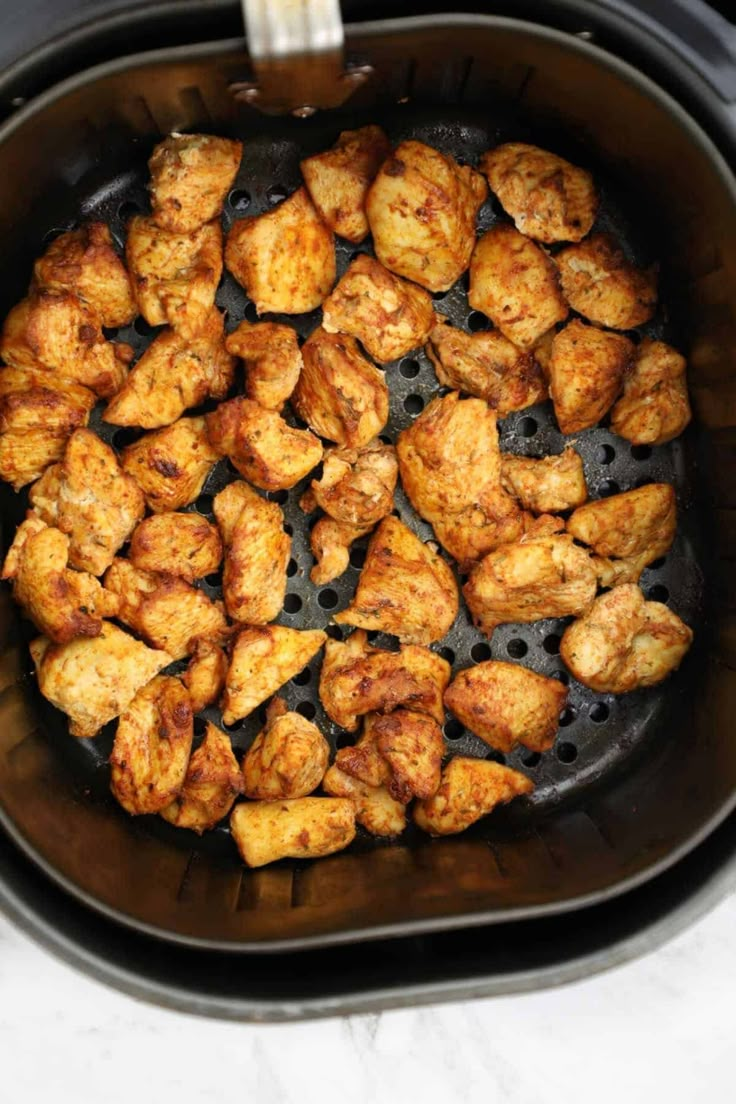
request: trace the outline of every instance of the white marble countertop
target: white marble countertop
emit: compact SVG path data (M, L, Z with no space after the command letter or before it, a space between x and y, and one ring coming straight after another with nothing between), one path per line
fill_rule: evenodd
M733 1025L736 1014L736 896L731 897L689 930L654 953L606 974L558 989L534 994L286 1025L242 1025L195 1018L143 1004L92 981L52 958L0 916L0 1065L5 1101L33 1104L50 1096L56 1104L125 1104L175 1100L179 1104L203 1104L257 1100L258 1104L321 1104L338 1099L353 1104L392 1104L397 1100L471 1104L634 1104L659 1098L670 1104L690 1104L709 1097L717 1104L733 1098Z

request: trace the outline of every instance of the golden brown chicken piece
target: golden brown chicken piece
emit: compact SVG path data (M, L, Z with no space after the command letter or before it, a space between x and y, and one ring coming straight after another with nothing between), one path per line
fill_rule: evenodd
M238 634L233 648L230 666L227 674L223 705L223 722L229 724L249 715L252 711L304 668L325 643L326 635L322 630L308 630L302 631L279 625L246 627Z
M571 536L559 534L548 536L535 536L502 546L487 556L477 565L462 590L475 624L490 637L497 625L507 623L527 623L542 619L583 613L591 607L597 589L596 572L588 552L575 545Z
M27 390L14 390L0 397L0 478L10 483L16 491L41 476L49 466L62 458L70 435L77 429L86 426L95 398L91 391L74 384L58 388L52 383L50 387L32 386ZM3 375L18 370L5 368L0 371L0 387Z
M501 145L483 155L479 166L504 208L514 221L517 230L540 242L579 241L591 230L597 211L598 198L592 177L588 172L545 150L523 143L513 142Z
M245 395L264 408L280 412L296 386L302 367L302 356L296 331L289 326L270 322L252 323L244 321L225 339L225 346L228 352L242 359L245 367Z
M222 454L227 455L237 469L249 482L262 489L271 491L291 488L302 479L320 462L323 452L322 444L310 431L292 428L275 410L266 410L249 398L238 397L220 405L216 410L206 416L207 432L212 446Z
M150 325L157 326L168 323L186 338L195 336L211 312L222 273L223 261L222 229L218 220L207 223L190 232L172 232L159 228L151 217L137 215L130 220L127 231L126 256L139 311Z
M332 231L322 222L305 188L301 187L287 199L266 213L234 222L228 234L225 250L226 266L254 302L259 315L268 312L299 314L311 311L320 306L332 288L336 273L335 251Z
M547 399L547 386L541 370L532 352L517 348L497 330L470 334L439 321L430 334L426 352L435 369L439 384L483 399L501 417Z
M394 798L384 785L372 786L340 770L337 765L333 765L327 771L322 781L324 792L333 796L350 800L354 806L356 821L373 835L381 837L391 837L401 834L406 826L406 812L404 804Z
M374 124L352 131L342 131L331 149L303 160L300 165L303 177L313 203L323 221L338 235L354 243L362 241L370 232L365 210L365 203L368 190L382 163L391 154L391 145L383 130Z
M175 659L183 659L191 654L198 639L204 637L221 644L227 636L227 625L221 603L211 601L204 592L193 586L180 577L139 570L126 560L117 558L105 573L105 588L120 598L118 618L146 640L152 647L165 650Z
M501 479L504 489L516 499L523 508L537 514L556 513L583 505L588 497L582 459L572 447L567 446L561 454L537 458L505 454L501 458Z
M130 815L158 813L168 806L181 790L186 776L193 736L193 716L188 694L179 679L169 676L157 676L138 692L120 717L110 759L112 794Z
M421 142L409 140L400 143L392 155L385 160L368 192L366 210L377 258L386 268L434 292L448 290L468 267L475 242L476 216L488 192L483 176L468 166L461 166L451 157Z
M96 402L96 397L90 389L53 371L39 366L18 367L12 365L0 366L0 399L37 390L47 390L61 394L72 404L86 410L91 410Z
M599 596L588 613L568 626L563 635L560 646L560 656L577 680L598 692L620 694L659 683L678 667L693 641L693 631L662 603L646 601L636 584L623 584Z
M369 355L381 364L399 358L425 342L436 321L431 298L427 292L395 276L376 260L362 253L353 261L323 304L323 327L327 332L347 334L359 339Z
M555 265L542 248L508 225L499 224L488 231L477 242L471 260L468 299L470 306L488 316L507 339L522 349L530 349L552 326L568 317L568 307L560 290Z
M192 656L181 679L189 692L193 712L198 713L218 700L224 688L229 661L222 647L210 639L198 638L194 645Z
M190 233L221 214L225 198L234 181L241 161L243 146L241 142L211 135L172 133L156 146L148 163L151 176L149 188L154 222L165 230L177 233Z
M160 810L160 816L177 827L187 828L200 834L215 827L217 823L230 813L235 800L243 791L243 779L228 736L212 724L208 722L202 743L191 755L181 790L171 803Z
M685 359L676 350L662 342L644 338L636 349L632 373L624 380L623 393L612 409L611 425L612 431L636 445L659 445L669 442L683 432L692 417L687 388Z
M601 585L608 587L621 583L636 583L645 567L668 551L675 536L677 521L677 514L674 487L665 483L646 485L640 488L588 503L573 512L567 523L568 532L577 540L590 546L596 554L594 561Z
M373 787L387 785L393 777L390 767L378 749L378 736L377 725L384 715L377 713L367 713L364 718L362 734L355 744L336 750L335 765L343 772ZM416 717L424 714L411 714ZM404 712L402 709L395 712Z
M459 597L453 573L446 562L396 517L390 516L383 519L371 539L354 597L348 607L334 616L335 623L351 625L368 630L377 630L395 635L404 643L429 644L442 638L449 630L458 612Z
M555 679L542 676L520 665L491 660L458 672L444 695L445 704L464 726L498 751L509 752L517 742L534 751L543 752L552 746L559 726L559 716L567 702L568 688Z
M82 738L93 737L106 724L126 709L138 690L163 668L172 662L172 656L162 651L154 651L114 625L105 621L97 637L77 637L65 644L54 644L44 637L36 638L29 647L36 669L39 690L54 706L69 715L71 735Z
M137 526L131 537L129 555L130 562L138 569L179 576L190 582L216 572L222 560L223 548L217 528L197 513L179 513L173 512L148 517Z
M166 329L155 339L132 369L124 385L108 405L103 416L106 423L152 429L172 424L188 409L199 405L208 398L223 399L232 385L234 374L234 359L227 353L224 343L224 318L217 309L213 308L194 337L184 337L181 331Z
M632 342L622 335L604 331L575 319L554 336L550 364L550 393L560 431L565 434L572 434L594 426L608 411L621 389L629 369L634 351Z
M403 488L417 512L432 524L438 540L459 563L461 571L501 544L520 538L524 531L524 515L516 503L502 488L500 472L501 463L495 414L482 399L460 400L457 391L433 400L410 427L401 432L396 445Z
M62 461L48 469L31 489L29 496L32 505L46 523L59 529L70 537L69 562L71 566L99 577L112 562L116 553L129 537L145 510L143 496L135 481L122 470L114 450L88 429L78 429L70 437Z
M357 731L359 716L373 712L389 712L402 705L413 711L429 715L440 725L444 719L442 696L450 679L450 667L446 660L424 647L415 645L402 645L397 653L369 646L365 631L357 630L345 641L327 640L320 677L319 695L326 712L335 723L350 732Z
M264 499L244 482L228 484L215 498L213 507L226 550L223 578L223 594L228 615L235 622L253 625L264 624L277 617L283 606L287 580L286 571L292 542L283 527L283 514L279 505Z
M371 733L376 742L377 750L389 767L390 775L387 788L393 797L405 804L413 797L426 798L435 793L440 783L442 759L445 751L442 730L435 720L427 716L404 709L398 709L388 715L375 717L371 725Z
M320 517L310 531L309 537L311 550L316 562L310 571L310 579L315 585L322 586L341 576L348 568L350 560L350 550L353 543L370 532L370 527L359 527L338 521L328 515Z
M655 311L657 298L657 268L642 271L628 261L618 243L611 235L600 233L564 249L556 255L555 260L559 270L563 292L570 306L592 322L603 326L622 330L631 329L649 320Z
M321 857L345 849L355 837L355 813L352 801L338 798L307 797L280 802L244 802L237 805L230 816L230 830L243 861L248 867L259 867L283 858L305 859Z
M298 713L288 711L283 699L275 698L268 707L266 725L260 732L244 757L242 767L245 783L244 792L249 798L276 801L303 797L313 792L321 782L329 762L330 748L328 742L316 726Z
M122 468L137 481L151 510L157 513L178 509L191 503L197 498L214 465L220 458L220 454L209 442L204 417L184 417L167 427L146 434L139 440L123 449L121 460Z
M385 427L389 411L389 392L384 374L362 355L354 337L326 332L322 326L312 332L302 348L303 367L291 400L295 412L319 435L343 446L357 448L365 445Z
M507 803L517 796L531 793L534 788L532 781L521 773L494 762L466 757L454 757L443 771L440 785L435 795L416 804L414 811L414 821L421 829L435 836L460 833L499 805Z
M98 316L102 325L111 328L127 325L136 317L137 309L128 274L114 247L109 227L101 222L91 222L78 229L61 234L50 244L44 255L34 263L33 282L35 288L74 293L87 303Z

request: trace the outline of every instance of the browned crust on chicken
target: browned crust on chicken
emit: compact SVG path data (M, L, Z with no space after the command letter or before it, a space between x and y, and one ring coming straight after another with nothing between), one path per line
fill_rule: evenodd
M569 445L560 454L537 458L505 454L501 457L501 478L504 489L516 499L523 508L537 515L560 512L580 506L587 500L587 488L581 456Z
M145 434L140 440L126 447L121 454L122 468L137 481L151 510L157 513L178 509L191 503L197 498L212 468L222 455L209 443L204 417L179 419L170 426Z
M283 514L279 505L266 500L244 483L236 482L228 485L215 497L213 507L226 549L223 577L223 594L228 614L233 621L252 625L265 623L277 617L283 606L287 580L286 571L292 542L283 527Z
M531 793L534 788L532 781L521 773L494 762L457 756L443 770L440 785L435 795L417 804L414 809L414 822L422 829L435 836L455 834L464 830L497 807L510 801L515 797Z
M636 445L659 445L667 443L684 431L692 416L687 387L685 358L665 343L644 338L636 349L632 371L624 381L623 393L611 411L611 428L615 433Z
M251 323L245 320L225 339L225 346L228 352L243 359L245 371L245 394L264 408L280 412L296 386L302 367L302 358L296 331L289 326L270 322Z
M177 827L186 828L200 834L215 827L230 811L235 800L243 791L242 775L227 735L212 724L208 722L202 743L191 755L182 787L173 802L160 810L160 816Z
M342 131L331 149L302 160L301 172L313 203L323 221L338 235L354 243L362 241L370 232L365 210L365 202L368 190L381 164L391 154L391 145L383 130L374 124L351 131Z
M307 796L318 787L327 769L330 753L329 744L315 724L295 712L288 711L282 699L275 698L268 707L266 725L259 733L243 759L244 792L248 798L279 801Z
M216 410L206 416L207 432L212 446L221 454L227 455L241 474L251 483L264 490L278 490L291 488L311 471L321 460L323 451L322 444L310 431L292 428L275 410L265 410L250 398L238 397L220 405Z
M584 241L566 248L556 255L555 261L559 270L563 292L570 306L592 322L612 329L627 330L643 324L651 318L656 308L657 296L657 269L640 270L628 260L616 240L610 234L594 234Z
M191 232L220 215L226 195L233 183L241 161L243 145L240 141L203 134L183 134L173 133L156 146L148 162L151 178L149 185L154 222L165 230L180 233Z
M563 434L573 434L596 425L610 408L623 386L634 352L634 345L624 336L599 329L575 319L554 336L550 364L550 391L559 427Z
M110 328L125 326L134 320L137 310L126 268L115 250L109 227L101 222L91 222L77 229L59 235L48 247L45 253L34 264L33 283L36 288L73 292L86 302L98 315L102 326Z

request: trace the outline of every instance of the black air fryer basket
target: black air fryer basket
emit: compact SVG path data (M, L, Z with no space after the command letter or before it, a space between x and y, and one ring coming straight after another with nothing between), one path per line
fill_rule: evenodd
M734 881L736 748L731 719L735 683L730 562L736 549L734 462L736 303L736 183L732 175L736 74L732 27L703 4L486 4L477 13L449 14L436 4L404 5L401 19L375 5L345 3L345 56L338 25L311 56L277 56L278 3L251 3L251 56L239 36L238 5L181 1L98 16L34 50L0 77L0 99L8 116L0 131L0 240L3 246L2 314L24 295L33 261L53 234L91 217L108 221L119 240L129 214L146 206L146 160L155 141L170 130L201 130L243 138L246 156L225 210L225 222L263 211L299 185L299 158L331 145L341 129L378 121L395 141L414 136L469 163L501 140L533 141L593 170L604 196L598 228L612 230L640 263L660 262L664 276L659 314L640 332L669 341L687 354L696 424L668 447L632 447L603 427L585 432L576 439L592 498L662 480L676 486L681 524L672 550L643 573L644 592L674 608L696 631L696 643L679 672L660 687L619 698L593 693L574 683L555 747L543 756L515 750L505 760L535 779L533 798L495 814L458 838L435 840L411 831L390 844L361 837L347 852L313 863L284 862L258 871L243 870L224 828L200 839L154 818L130 819L109 796L106 761L112 737L73 741L62 718L38 695L26 647L31 631L2 591L0 700L0 900L36 934L72 960L131 991L193 1010L236 1016L283 1017L541 985L601 967L646 947L702 910ZM493 655L566 680L557 650L564 621L502 626L488 643L463 612L439 648L456 670ZM294 536L283 624L325 628L353 592L361 561L358 545L349 572L327 587L315 588L299 487L279 498ZM411 422L438 386L425 354L421 350L385 368L391 396L390 438ZM500 422L502 449L531 456L561 451L563 441L546 403ZM314 717L334 743L341 737L320 708L317 659L282 691L290 707ZM458 326L481 327L461 282L434 304ZM231 328L255 310L229 275L217 297ZM486 756L487 746L449 720L445 732L448 751ZM211 517L212 496L235 475L223 461L192 508ZM0 497L5 548L26 505L5 489ZM396 511L425 541L433 535L398 492ZM246 748L260 725L256 716L231 731L235 747ZM140 353L151 337L141 322L118 333ZM491 198L480 211L481 230L505 216ZM116 447L130 438L95 418L92 425ZM316 325L317 314L289 320L305 335ZM338 243L339 274L356 250ZM305 0L317 30L324 3ZM270 27L254 20L260 6L270 13Z

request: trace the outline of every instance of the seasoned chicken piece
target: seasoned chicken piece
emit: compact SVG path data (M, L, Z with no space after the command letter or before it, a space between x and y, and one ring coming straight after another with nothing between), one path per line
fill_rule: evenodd
M268 705L266 726L260 732L244 757L242 767L245 783L244 792L249 798L276 801L303 797L313 792L319 785L327 769L330 753L329 743L316 726L298 713L288 711L282 699L276 698Z
M222 404L214 411L206 416L207 432L213 447L230 458L237 470L250 482L261 489L270 491L290 488L306 476L321 460L323 451L322 443L310 431L292 428L275 410L266 410L249 398L239 397Z
M566 704L568 691L558 680L542 676L522 666L506 662L491 660L458 672L444 695L445 704L464 726L498 751L509 752L517 742L534 751L543 752L552 746L559 726L558 719Z
M644 338L636 349L632 372L624 381L623 393L611 411L611 427L613 432L637 445L660 445L668 442L681 434L692 418L687 388L685 359L676 350L662 342Z
M504 489L516 499L523 508L537 514L555 513L580 506L587 500L587 486L585 480L582 459L572 447L567 446L560 455L550 455L539 459L502 453L501 462L501 479Z
M555 265L542 248L508 225L499 224L487 231L479 240L473 252L470 266L469 305L487 315L510 342L523 349L531 349L547 330L568 316L568 307L560 290Z
M121 466L136 482L143 492L149 508L156 513L179 509L193 502L198 496L213 466L220 458L220 454L209 442L204 417L185 417L178 420L170 426L148 433L122 451Z
M87 425L90 411L95 401L94 395L87 389L73 384L58 391L52 382L51 387L32 386L27 390L11 391L0 398L0 478L12 484L15 491L40 477L49 466L62 458L70 435L77 429ZM0 373L0 381L5 373L14 370L5 368Z
M442 696L450 678L450 667L446 660L422 646L402 645L396 653L369 646L364 630L357 630L345 641L327 640L320 677L319 695L326 712L335 723L350 732L357 731L359 716L372 712L389 712L402 705L413 711L429 715L440 725L444 719Z
M160 810L160 816L177 827L187 828L200 834L215 827L217 823L230 813L235 800L243 791L243 779L228 736L212 724L208 722L202 743L191 755L182 788L171 803Z
M371 539L353 600L347 608L334 616L335 623L351 625L368 630L377 630L395 635L404 643L429 644L442 638L449 630L457 615L459 598L454 576L447 563L397 518L390 516L383 519Z
M29 497L32 505L47 524L54 526L70 536L69 561L71 566L99 577L112 562L116 553L129 537L138 522L144 515L144 498L134 479L123 471L113 450L89 429L78 429L70 437L62 461L48 469L30 490Z
M193 712L198 713L218 700L224 688L229 661L221 646L210 639L198 638L194 645L192 656L182 678L183 683L189 691Z
M678 667L693 641L693 631L662 603L646 601L636 584L623 584L599 596L588 613L569 626L563 634L560 646L561 657L576 679L586 686L599 692L620 694L659 683Z
M441 321L431 331L426 349L427 354L434 367L440 384L483 399L502 417L548 398L546 382L532 352L517 348L498 331L483 332L468 334Z
M365 445L385 427L389 411L389 394L384 374L362 355L354 337L326 332L322 326L312 332L302 348L303 367L291 400L295 412L319 435L347 447L359 447Z
M391 773L388 788L391 795L405 804L413 797L428 798L435 793L440 783L441 767L444 749L442 730L435 720L427 716L404 709L398 709L388 715L375 717L371 727L378 751L388 765Z
M151 217L137 215L130 220L127 231L126 256L139 311L150 325L157 326L168 323L186 338L195 336L210 314L222 273L223 261L222 229L218 220L207 223L190 232L172 232L159 228Z
M309 490L300 503L305 510L313 509L309 496L313 497L315 503L334 519L358 527L371 527L391 512L398 471L395 448L376 439L358 448L329 448L324 453L322 474L319 480L313 480Z
M323 221L337 234L355 243L362 241L370 232L365 210L365 203L368 190L382 163L391 154L391 145L383 130L374 124L352 131L342 131L331 149L301 161L301 171L312 201Z
M494 412L480 399L460 400L458 392L433 400L410 427L401 432L396 445L402 485L416 511L432 525L438 540L459 563L461 571L500 544L518 539L524 533L524 515L514 500L501 487L501 460Z
M500 145L482 156L480 166L491 187L519 231L541 242L580 241L591 229L597 212L598 198L592 177L588 172L545 150L523 143L513 142Z
M649 320L655 311L657 298L657 268L642 271L628 261L616 240L611 235L600 233L564 249L556 255L555 260L559 270L563 292L570 306L592 322L614 329L631 329Z
M668 551L675 536L677 521L676 505L674 487L665 483L646 485L640 488L588 503L573 512L567 523L568 532L577 540L590 546L596 554L594 561L602 585L607 587L620 583L636 583L645 567Z
M270 322L252 323L244 321L225 339L225 346L228 352L242 359L245 367L245 395L264 408L280 412L296 386L302 367L302 356L296 331L289 326Z
M416 804L414 811L414 821L421 829L435 836L460 833L501 804L506 804L516 796L528 794L535 788L532 781L523 774L494 762L466 757L456 757L444 768L440 785L435 795Z
M106 724L126 709L138 690L163 668L172 662L172 656L162 651L155 651L109 622L103 622L100 633L95 637L77 637L65 644L54 644L44 637L36 638L29 647L36 669L39 690L54 706L67 714L70 720L70 734L82 738L93 737Z
M550 366L550 391L558 424L562 433L569 435L594 426L608 411L621 389L629 369L634 350L633 344L625 336L601 330L574 319L553 338Z
M65 378L52 370L39 366L19 367L10 365L4 366L0 365L0 399L37 390L46 390L60 394L73 406L77 406L86 411L91 411L97 401L95 396L90 389L72 380Z
M320 630L301 631L278 625L247 627L238 634L233 648L230 666L227 674L223 705L223 722L229 724L249 715L252 711L304 668L325 643L326 634Z
M366 198L366 213L372 234L377 258L388 269L434 292L448 290L468 267L475 242L476 216L488 192L483 176L468 166L461 166L450 156L417 141L403 141L380 168Z
M148 163L151 176L149 187L154 222L164 230L180 233L192 232L221 214L225 198L235 179L241 160L243 148L242 142L203 134L185 134L173 133L156 146Z
M436 321L430 295L425 291L393 275L377 261L365 254L360 254L351 264L323 304L323 327L327 332L347 334L359 339L369 355L381 364L400 357L425 342Z
M365 714L362 734L354 745L338 749L335 758L335 765L343 772L365 783L371 787L386 785L392 780L393 774L387 762L378 750L378 736L377 725L384 715L378 713L372 714ZM411 714L415 716L424 716L421 714Z
M406 813L404 804L393 797L384 785L371 786L340 770L337 765L332 765L325 774L322 783L325 793L350 800L354 807L356 821L374 836L389 837L401 834L406 826Z
M223 578L223 594L228 614L233 621L250 625L265 624L278 616L283 606L287 580L286 571L292 542L283 527L283 514L279 504L267 501L242 481L227 485L215 498L213 507L226 550Z
M550 376L550 367L554 338L556 334L556 328L553 327L544 334L538 340L532 347L532 352L535 360L542 372L544 379L548 384Z
M321 857L342 850L350 844L355 836L355 811L351 801L338 798L306 797L281 802L245 802L237 805L230 816L230 829L243 861L248 867L259 867L282 858L304 859Z
M108 405L103 416L107 423L153 429L173 423L188 409L199 405L208 398L223 399L227 393L234 378L234 359L227 353L224 343L224 318L217 309L213 308L194 337L184 337L181 331L166 329L155 339L132 369L124 385Z
M335 251L332 231L322 222L305 188L301 187L287 199L265 214L235 221L228 234L225 250L226 266L254 302L259 315L268 312L288 314L303 314L320 306L334 284L336 272Z
M583 613L589 609L594 599L597 587L595 569L588 552L575 545L571 536L559 534L529 538L502 546L487 556L477 565L462 590L475 624L490 637L497 625L505 623L527 623L542 619Z
M157 676L138 692L120 718L110 758L111 790L116 799L130 815L156 814L166 808L182 789L187 771L193 736L193 716L188 694L179 679L169 676Z
M172 513L149 516L138 525L131 536L129 560L137 569L179 576L190 582L216 572L222 560L223 548L217 528L197 513Z
M165 650L175 659L183 659L191 654L198 639L203 637L221 643L227 636L227 625L221 603L211 601L206 594L179 577L138 570L125 559L116 559L105 574L105 588L120 598L118 618L146 640L153 647Z
M44 255L34 263L33 281L35 288L73 292L87 303L98 316L102 326L112 328L128 325L136 317L137 309L128 274L113 245L112 237L108 226L101 222L91 222L78 229L61 234L50 244Z
M349 565L350 550L353 543L369 532L371 527L359 527L338 521L329 516L322 516L310 531L310 548L316 561L310 572L310 578L313 583L320 586L330 582L342 575L347 569Z

